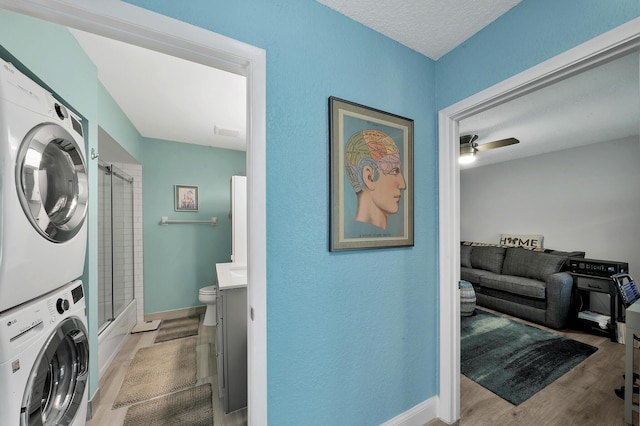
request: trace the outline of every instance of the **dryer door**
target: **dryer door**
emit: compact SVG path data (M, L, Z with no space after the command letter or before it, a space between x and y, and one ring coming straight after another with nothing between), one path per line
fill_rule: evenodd
M42 425L70 425L77 413L83 400L87 383L89 356L89 347L86 327L78 317L71 317L64 320L52 333L38 356L31 372L23 398L21 412L21 426Z
M39 233L49 240L58 243L68 241L79 232L85 219L87 207L87 174L82 152L75 140L64 128L56 124L44 123L35 127L27 134L22 143L18 154L16 168L16 185L21 205L30 222Z

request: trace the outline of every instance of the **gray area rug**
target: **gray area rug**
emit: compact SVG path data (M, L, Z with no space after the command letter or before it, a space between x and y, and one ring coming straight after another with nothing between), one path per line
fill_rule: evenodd
M515 405L519 405L573 368L596 351L596 347L553 333L480 310L476 309L476 315L461 318L461 373L497 395Z
M190 388L134 405L128 408L123 425L130 426L213 426L212 392L211 385L207 383L199 386Z
M196 383L196 337L190 338L167 342L142 348L137 351L128 369L118 394L113 405L113 409L128 405L189 387Z
M176 319L164 320L162 321L155 340L155 343L196 335L198 334L200 319L199 317L185 317Z

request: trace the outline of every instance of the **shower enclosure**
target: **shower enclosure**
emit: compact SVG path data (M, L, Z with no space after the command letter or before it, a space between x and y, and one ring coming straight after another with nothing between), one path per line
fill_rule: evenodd
M133 226L133 178L114 165L99 160L99 171L98 230L99 234L98 251L98 313L99 333L105 331L112 322L121 314L134 299L134 249Z

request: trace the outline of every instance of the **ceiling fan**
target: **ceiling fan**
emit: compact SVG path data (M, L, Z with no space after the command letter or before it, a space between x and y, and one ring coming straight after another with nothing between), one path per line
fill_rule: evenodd
M478 138L479 135L471 134L469 135L464 135L460 136L460 152L459 163L463 164L467 164L475 161L475 155L477 151L481 151L498 148L519 143L519 140L515 138L510 138L498 140L479 145L475 142Z

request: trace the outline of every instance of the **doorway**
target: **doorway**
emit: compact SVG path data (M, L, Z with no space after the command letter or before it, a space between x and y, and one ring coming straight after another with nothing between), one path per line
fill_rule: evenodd
M247 128L247 151L248 237L251 241L248 256L248 275L251 285L248 290L248 310L251 314L248 329L248 401L249 424L264 424L267 418L266 297L266 55L264 50L230 39L200 28L121 2L111 2L107 4L77 0L54 0L13 2L1 0L0 7L62 25L94 33L205 65L245 76L247 83L247 111L249 118ZM95 245L89 247L89 266L98 255ZM97 272L89 269L89 282L97 282ZM91 336L91 347L97 348L97 336ZM91 374L97 378L97 372L92 369Z
M640 45L639 19L636 19L536 66L440 111L438 116L439 134L439 219L440 239L439 243L440 289L440 398L439 417L446 422L453 422L460 418L460 307L458 289L450 283L459 281L460 256L459 252L460 230L460 169L457 161L459 154L459 122L478 113L545 87L583 71L625 55L637 49Z

